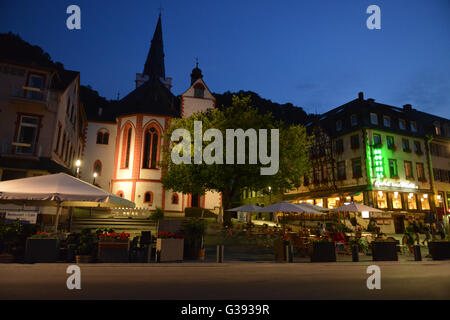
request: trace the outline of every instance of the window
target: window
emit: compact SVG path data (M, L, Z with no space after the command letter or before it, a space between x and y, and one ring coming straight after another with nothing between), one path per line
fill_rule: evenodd
M391 203L393 209L402 209L402 205L401 194L400 196L399 192L392 192L394 193L390 193Z
M346 178L346 174L345 161L341 161L337 163L337 170L338 180L345 180Z
M338 153L342 153L344 150L343 140L341 139L339 139L335 141L335 152Z
M428 194L422 194L420 197L421 209L424 210L430 210L430 206Z
M416 163L417 177L419 181L423 181L427 180L425 178L424 167L423 163Z
M412 193L409 193L407 197L407 206L409 210L417 210L417 199L416 194Z
M358 178L362 177L361 160L360 158L354 158L356 159L352 159L352 168L353 178Z
M397 160L393 159L389 159L389 167L390 177L393 178L394 178L398 177L398 171L397 164Z
M27 87L31 89L30 90L26 90L26 94L27 98L35 100L41 100L42 98L42 92L44 81L44 77L38 75L32 74L29 78Z
M399 119L399 128L402 130L406 130L406 121L403 119Z
M354 149L358 149L359 147L359 135L354 135L352 136L351 137L351 148Z
M99 144L103 144L108 145L109 141L109 133L104 129L97 131L97 136L96 143Z
M337 120L336 123L336 131L341 131L342 129L342 120Z
M58 131L56 145L54 152L57 153L58 153L59 149L61 136L62 128L61 124L59 122L58 127Z
M412 170L412 163L409 161L404 161L405 173L406 178L408 179L412 179L414 178Z
M379 147L381 146L381 135L377 134L374 134L373 137L373 145Z
M102 168L102 164L100 160L96 160L93 167L93 173L97 173L98 176L102 175L101 174Z
M422 154L421 145L420 141L414 141L414 149L415 153L420 154Z
M179 198L178 194L174 193L172 196L172 204L178 204L179 200Z
M145 131L144 138L144 147L143 164L143 168L149 168L153 169L157 168L158 155L159 143L159 138L158 131L153 126Z
M18 137L16 143L16 148L17 146L16 152L22 154L31 154L35 151L35 147L40 120L38 117L24 116L20 116L20 123L18 133Z
M410 124L410 128L412 132L417 132L417 123L415 121L411 121Z
M326 182L328 179L328 174L327 176L328 170L326 165L323 165L322 168L322 181Z
M386 193L382 191L378 191L376 194L377 202L377 207L383 209L383 208L387 208L387 197Z
M391 118L388 116L383 116L383 123L385 127L391 127Z
M62 144L62 149L60 155L62 159L63 156L65 151L66 143L66 134L64 131L63 135Z
M130 155L132 132L132 128L130 124L126 124L123 135L122 144L122 155L121 168L129 168Z
M378 125L378 115L375 113L370 113L370 122L375 125Z
M433 168L433 175L435 180L437 181L441 181L441 170L437 169L438 168Z
M151 191L147 191L144 196L144 203L150 203L150 205L153 201L153 193Z
M402 147L404 152L411 152L410 145L409 146L409 141L408 139L404 139L403 137L402 142Z
M394 138L393 136L387 136L386 139L388 149L392 149L391 150L395 149L395 145Z
M441 169L440 172L441 181L444 182L449 182L449 173L450 171L444 170Z
M354 115L351 115L351 126L356 126L358 123L358 119L356 114L352 114Z
M199 98L204 98L204 90L205 90L204 86L199 83L197 83L194 87L194 97Z

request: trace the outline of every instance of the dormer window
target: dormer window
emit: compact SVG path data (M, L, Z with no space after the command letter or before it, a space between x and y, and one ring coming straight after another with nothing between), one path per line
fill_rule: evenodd
M411 121L410 123L410 127L412 132L417 132L417 123L415 121Z
M354 115L351 115L351 126L356 126L358 123L358 119L356 114L352 114Z
M390 127L391 125L391 118L388 116L383 116L383 123L385 127Z
M203 85L199 83L197 83L194 87L194 97L199 98L204 98L204 91L205 89Z
M402 130L406 130L406 120L402 119L399 119L399 128Z
M437 122L435 122L434 125L435 134L437 135L441 135L441 131L440 124Z
M378 125L378 115L375 113L370 113L370 122L375 125Z
M336 123L336 131L341 131L342 129L342 120L337 120Z

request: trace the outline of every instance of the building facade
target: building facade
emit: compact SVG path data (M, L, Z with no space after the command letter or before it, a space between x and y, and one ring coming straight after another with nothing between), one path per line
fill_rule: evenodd
M31 59L20 59L13 55L8 56L8 51L0 56L0 180L6 180L59 172L75 173L74 162L81 156L84 146L84 133L87 122L83 108L80 104L79 97L80 76L79 72L66 70L48 61L35 61ZM16 37L8 33L2 41L8 41L6 37ZM12 50L22 50L19 48L8 48Z
M450 121L413 109L410 104L400 108L375 102L374 99L364 99L363 93L359 93L358 98L319 116L316 120L307 124L308 132L314 137L310 155L311 170L304 178L296 189L287 191L281 198L294 202L307 202L332 209L352 201L360 202L373 207L382 209L384 213L371 213L357 219L361 225L367 225L370 217L374 218L384 233L404 233L405 220L419 218L429 222L439 219L447 223L450 206Z
M86 151L83 155L82 163L81 178L87 181L94 182L104 189L135 202L137 207L153 210L159 207L169 215L183 215L186 207L197 207L214 209L222 204L219 193L209 192L204 195L188 195L165 189L161 181L163 173L158 164L161 158L163 141L162 136L169 124L170 119L187 116L215 107L215 99L203 80L202 72L197 66L193 69L189 88L178 97L171 93L171 78L166 77L162 35L161 15L159 17L143 72L136 74L136 88L122 99L115 101L107 108L100 107L96 109L93 116L89 117L86 138Z

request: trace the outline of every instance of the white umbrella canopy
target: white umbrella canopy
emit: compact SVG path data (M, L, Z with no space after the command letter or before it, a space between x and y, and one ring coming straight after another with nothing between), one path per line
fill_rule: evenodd
M33 202L44 201L56 205L72 207L82 206L85 207L97 207L102 206L111 207L135 207L135 203L112 194L86 182L64 173L55 174L18 179L0 182L0 200L7 201L20 201Z
M247 205L246 205L230 209L229 209L225 211L240 212L260 212L258 211L262 208L261 207L251 204Z
M298 205L288 202L282 201L262 208L257 212L286 212L307 213L312 213L321 214L321 212L315 210L310 208L302 207Z
M352 202L352 203L333 209L331 209L331 211L340 212L383 212L385 211L378 209L358 203Z
M306 209L312 210L314 211L309 213L321 214L325 214L324 213L323 211L327 211L330 209L322 207L315 205L307 203L298 203L300 204L296 204L296 205Z

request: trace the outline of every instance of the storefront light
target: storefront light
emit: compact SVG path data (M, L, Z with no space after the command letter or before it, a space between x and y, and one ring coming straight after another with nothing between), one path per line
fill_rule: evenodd
M409 200L410 199L412 198L414 194L413 193L409 193L408 196Z
M440 200L441 200L441 195L437 195L437 199Z
M423 197L423 198L427 199L428 198L428 194L424 194Z
M378 191L378 195L379 197L383 197L383 192L382 191Z
M362 218L366 218L366 219L370 217L369 211L362 211L361 214L362 214Z
M398 193L396 190L394 193L394 197L397 198L398 197Z

